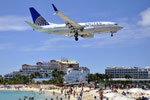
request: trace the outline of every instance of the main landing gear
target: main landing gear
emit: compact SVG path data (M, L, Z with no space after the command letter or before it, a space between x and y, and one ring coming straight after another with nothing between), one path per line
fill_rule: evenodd
M76 32L74 36L76 41L78 41L78 32Z
M111 33L111 37L113 37L113 33Z

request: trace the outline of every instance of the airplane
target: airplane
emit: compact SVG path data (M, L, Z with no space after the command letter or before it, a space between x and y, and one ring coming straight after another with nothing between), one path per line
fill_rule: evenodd
M102 22L98 21L96 22L92 22L78 23L72 20L63 14L56 8L54 4L52 4L52 6L56 14L63 20L64 20L65 24L57 24L49 22L46 21L33 7L29 8L31 15L32 15L33 23L26 21L25 22L30 25L33 29L35 31L37 31L50 34L61 35L72 37L74 36L75 40L78 41L78 37L81 36L81 37L86 39L89 38L94 38L94 33L111 33L111 37L114 36L112 35L123 28L123 27L118 25L117 23L113 22Z

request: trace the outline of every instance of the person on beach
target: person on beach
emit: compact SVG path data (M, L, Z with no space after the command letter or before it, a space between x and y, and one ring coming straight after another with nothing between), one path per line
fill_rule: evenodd
M78 98L78 93L76 93L76 94Z
M53 95L55 95L55 92L53 90Z
M61 90L61 94L63 94L63 87Z
M72 94L73 89L71 87L70 90L70 94Z
M67 97L67 91L66 90L64 91L65 97L66 99Z
M26 100L27 96L24 96L24 100Z
M97 100L97 98L98 97L94 96L94 100Z
M84 89L82 85L82 87L82 92Z
M58 96L57 95L56 100L58 100Z
M99 91L100 99L101 100L103 100L103 91L101 90Z
M79 95L77 99L78 100L82 100L82 99Z
M114 92L118 92L117 89L114 89Z
M83 91L81 90L80 95L81 99L83 95Z
M126 95L126 94L123 90L122 95Z
M68 95L68 100L70 100L70 95Z
M76 91L74 90L73 94L75 98Z

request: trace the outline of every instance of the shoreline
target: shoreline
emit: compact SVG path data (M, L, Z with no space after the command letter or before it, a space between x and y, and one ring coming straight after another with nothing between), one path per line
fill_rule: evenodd
M74 90L75 90L77 94L74 96L73 94L67 95L66 99L65 97L65 93L63 92L62 94L61 91L62 87L58 87L54 85L37 85L39 86L35 85L31 85L27 86L23 85L9 85L7 85L12 87L10 88L0 88L0 92L1 90L14 91L23 91L32 92L36 92L40 93L41 92L45 94L50 97L52 96L56 97L57 95L59 98L63 98L63 100L69 100L68 97L69 96L70 96L70 100L77 100L78 95L79 97L80 91L83 89L81 88L74 88ZM85 87L84 90L84 91L83 95L82 100L93 100L93 95L91 95L91 92L93 91L92 89L89 93L85 91L89 90L90 89ZM13 87L15 87L16 86L23 86L23 87L18 89ZM49 87L55 87L55 89L49 89ZM63 91L67 91L70 89L68 88ZM5 85L0 85L0 87L4 86ZM53 92L55 92L55 95L53 95ZM96 93L94 89L94 92L92 94L95 93ZM42 89L42 91L39 90Z
M12 91L19 91L36 92L41 93L45 95L49 98L53 98L55 100L60 100L60 98L63 98L63 100L77 100L77 98L80 94L80 93L82 90L82 88L80 87L75 87L71 89L76 92L75 96L72 92L72 94L67 94L67 98L65 98L65 91L67 91L71 88L58 87L54 85L49 85L50 84L46 85L28 85L30 86L22 85L7 85L11 87L12 88L0 88L0 92L1 90ZM117 89L117 92L115 92L110 89L106 89L102 90L103 92L103 94L105 98L103 98L103 100L107 100L106 97L113 98L108 96L108 95L112 95L114 94L119 96L123 98L125 97L129 99L130 100L135 100L139 97L140 97L144 96L149 98L150 96L150 90L146 90L148 91L144 93L146 94L135 94L130 92L128 95L127 92L131 89L134 89L138 91L138 90L142 88L131 88L129 89ZM89 87L83 87L83 92L82 100L95 100L94 97L97 97L95 98L100 99L99 90L100 89L92 89L94 88L90 89ZM22 86L24 87L17 89L19 88L15 88L15 86ZM122 95L122 94L124 91L127 95ZM0 85L0 87L4 86L5 85ZM60 91L64 88L63 92ZM57 95L59 99L57 99L56 99ZM70 96L70 99L68 99L68 96ZM55 93L55 95L52 94ZM54 88L49 88L52 87Z
M40 89L42 88L38 88L32 87L33 88L23 86L22 88L18 88L20 89L13 87L16 86L21 86L19 85L8 85L12 87L10 88L2 88L1 86L0 91L18 91L22 92L20 91L25 92L37 92L37 93L45 95L46 97L53 98L55 99L57 95L59 98L63 98L64 98L64 94L63 96L60 92L59 94L59 91L55 90L51 90L43 89L43 87L41 92ZM55 95L53 95L53 91L55 91ZM63 99L63 100L64 100L65 99Z
M63 100L68 100L67 97L66 99L64 94L61 94L61 93L60 89L57 89L58 87L55 89L50 89L49 91L48 87L50 86L54 86L52 85L41 85L39 89L39 87L29 86L27 86L27 87L23 85L7 85L12 87L10 88L2 87L5 85L0 85L0 91L19 91L32 92L36 92L40 94L44 94L46 96L50 98L53 97L54 99L55 100L58 95L58 98L63 98ZM15 88L15 86L22 86L24 87L17 89L19 88ZM76 100L76 98L72 98L71 96L70 100ZM53 91L55 94L56 95L53 95Z

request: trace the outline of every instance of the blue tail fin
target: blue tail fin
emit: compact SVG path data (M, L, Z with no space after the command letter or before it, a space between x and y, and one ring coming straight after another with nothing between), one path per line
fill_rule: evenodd
M29 7L32 17L34 25L35 24L41 26L49 25L49 23L36 11L32 6L30 9Z

